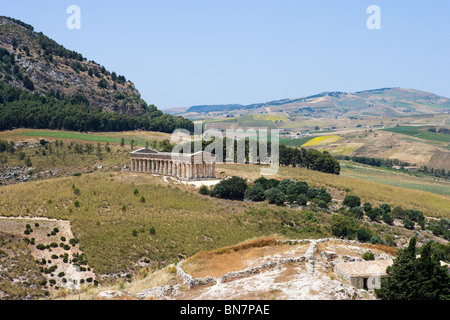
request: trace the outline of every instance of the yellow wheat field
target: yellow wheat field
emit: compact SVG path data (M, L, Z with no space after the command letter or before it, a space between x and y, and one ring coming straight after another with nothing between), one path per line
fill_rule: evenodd
M325 144L332 143L340 140L344 138L341 137L336 135L328 135L330 136L325 136L317 137L309 141L302 146L304 147L311 146L315 146Z

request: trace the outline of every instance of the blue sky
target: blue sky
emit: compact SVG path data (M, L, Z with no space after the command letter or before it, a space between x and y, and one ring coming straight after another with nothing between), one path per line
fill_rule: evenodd
M163 0L153 1L131 0L124 1L44 0L1 1L0 14L22 20L68 48L76 51L133 81L145 100L156 105L161 109L206 104L221 104L232 103L247 104L287 98L301 97L326 91L356 91L386 87L414 88L450 97L450 1L378 0L311 1L289 0ZM81 8L81 30L70 30L66 27L67 7L74 4ZM369 30L366 25L368 6L375 4L381 8L381 30Z

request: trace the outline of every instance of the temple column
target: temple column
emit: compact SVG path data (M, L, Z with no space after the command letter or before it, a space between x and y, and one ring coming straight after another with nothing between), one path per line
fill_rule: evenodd
M148 161L146 158L144 161L144 172L148 172Z
M138 172L140 172L140 159L136 159L136 165L137 163L136 170Z
M168 175L171 176L173 175L173 161L171 160L169 160L169 170Z
M212 173L211 175L214 179L216 177L215 172L215 162L213 162L212 167Z
M153 159L151 159L150 162L150 173L153 173Z

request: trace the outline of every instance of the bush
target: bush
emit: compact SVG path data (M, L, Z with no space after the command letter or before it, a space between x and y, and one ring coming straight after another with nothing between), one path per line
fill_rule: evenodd
M265 191L261 184L256 184L246 190L245 195L245 199L256 202L264 201L265 200L264 193Z
M324 200L320 200L317 205L319 206L317 207L324 209L328 209L327 201L326 203Z
M149 231L151 235L155 235L156 231L157 230L153 227L151 227Z
M36 247L37 249L43 251L41 250L45 250L46 246L45 248L45 245L41 244L38 244Z
M353 216L358 219L360 219L364 216L364 212L362 207L358 206L359 207L354 207L350 208L349 212L350 211L352 215Z
M404 219L406 217L406 213L404 209L402 207L398 206L393 209L392 214L395 218L400 219Z
M203 186L201 186L199 190L199 193L203 195L209 195L210 193L210 192L208 188L209 187Z
M295 186L295 182L293 180L289 179L284 179L279 183L278 188L279 189L285 194L287 194L287 189L291 186Z
M375 260L375 256L371 251L367 251L363 254L362 258L367 261L374 260Z
M331 194L327 192L325 188L321 188L323 189L320 189L319 194L317 196L318 199L324 201L326 203L328 203L332 201L332 198Z
M298 196L302 194L306 194L308 190L309 187L307 183L305 182L296 182L296 183L289 185L286 189L286 195L293 195Z
M58 277L60 277L61 278L65 276L65 273L64 272L60 272L58 275Z
M297 202L298 204L303 206L307 205L308 201L308 197L304 194L300 194L297 198Z
M319 196L320 192L320 190L316 188L309 188L306 193L306 194L309 200L314 199Z
M353 237L355 233L356 229L356 224L357 226L355 219L350 217L338 214L332 216L331 223L331 228L333 235L338 237L340 238L349 237Z
M367 216L373 221L377 221L382 215L383 213L380 208L375 208L367 212Z
M74 206L77 208L81 207L80 206L80 202L77 200L74 201ZM52 232L52 235L56 234L53 230Z
M391 213L391 206L389 204L385 203L382 204L378 207L385 213Z
M366 242L370 240L372 237L372 233L369 228L365 227L361 227L363 228L358 229L357 234L357 239L362 242Z
M387 212L384 212L382 216L382 220L389 225L393 225L392 224L394 221L393 217L392 216L392 215Z
M235 176L228 179L223 180L217 184L214 188L214 196L219 198L235 200L243 200L247 189L247 183L245 179Z
M366 212L366 213L370 211L371 209L372 211L372 204L369 202L365 202L363 206L364 212Z
M145 197L143 196L140 197L140 202L143 203L147 202L146 201Z
M378 236L374 236L370 239L370 243L373 244L383 244L383 243L382 239Z
M135 195L138 195L139 193L139 191L136 187L133 191L134 196Z
M394 237L388 234L388 235L385 236L385 242L388 246L395 247L398 245L396 243Z
M410 218L405 218L403 221L404 226L405 228L410 230L414 230L415 226L414 222L409 219Z
M132 235L135 237L139 236L138 235L138 233L136 229L133 229L132 231Z
M347 195L344 200L343 202L343 206L344 205L351 208L356 207L362 206L361 205L361 201L359 197L355 195Z
M270 204L282 205L285 201L285 195L280 189L276 188L272 188L264 192L265 199L266 198Z

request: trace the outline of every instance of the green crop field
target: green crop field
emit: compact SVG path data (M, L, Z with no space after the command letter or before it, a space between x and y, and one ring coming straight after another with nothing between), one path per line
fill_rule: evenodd
M400 134L410 136L421 139L439 143L450 143L450 135L431 132L427 131L427 127L402 126L398 127L383 129L381 130Z
M341 175L380 183L388 185L411 189L420 190L436 194L445 195L450 196L450 180L439 179L425 176L421 177L404 173L394 169L389 169L377 168L344 161L340 163L342 168Z

